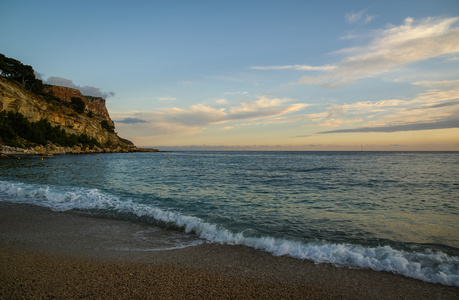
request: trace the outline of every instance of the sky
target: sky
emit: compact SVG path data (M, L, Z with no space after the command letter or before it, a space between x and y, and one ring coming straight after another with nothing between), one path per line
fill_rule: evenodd
M459 150L459 0L319 1L115 1L64 1L0 0L0 52L33 67L39 77L46 83L77 88L85 95L104 97L118 134L140 146L150 146L164 150L385 150L389 151L432 150Z

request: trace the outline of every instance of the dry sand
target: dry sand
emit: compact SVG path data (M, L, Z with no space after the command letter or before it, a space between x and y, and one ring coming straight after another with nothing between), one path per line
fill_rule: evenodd
M94 230L89 232L87 227L103 229L104 237L112 229L116 235L138 230L138 226L147 226L124 221L86 217L75 214L51 212L45 209L24 205L13 205L0 203L0 299L73 299L77 298L100 299L290 299L459 299L459 288L427 283L389 273L366 270L356 270L324 264L318 264L286 257L278 257L246 247L208 244L167 251L122 251L111 248L108 240L100 240Z

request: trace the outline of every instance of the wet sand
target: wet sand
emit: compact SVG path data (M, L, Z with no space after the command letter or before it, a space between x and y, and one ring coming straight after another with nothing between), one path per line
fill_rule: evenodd
M0 203L0 299L73 299L77 298L136 299L292 299L459 299L459 288L427 283L390 273L351 269L284 257L278 257L246 247L211 244L205 244L172 250L157 250L168 247L169 243L158 242L153 248L145 248L144 240L136 238L135 234L139 232L150 232L148 243L153 239L164 240L165 236L177 234L172 231L156 229L149 225L117 220L83 216L73 213L58 213L34 206ZM132 251L139 248L144 251ZM125 245L131 246L128 251Z

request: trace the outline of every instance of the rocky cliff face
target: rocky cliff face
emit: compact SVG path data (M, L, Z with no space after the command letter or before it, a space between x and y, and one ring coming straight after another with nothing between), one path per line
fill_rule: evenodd
M113 149L127 148L131 147L124 142L114 133L109 132L101 127L101 121L105 120L112 126L114 125L105 106L105 100L101 98L92 98L88 100L77 90L64 87L51 86L50 88L56 96L66 101L70 101L71 97L79 97L84 101L86 108L84 114L78 114L72 109L59 104L50 103L46 101L41 97L22 89L21 87L0 77L0 110L3 110L21 113L31 121L35 122L41 119L47 119L51 124L60 126L69 133L80 134L85 134L96 139L103 147ZM88 112L92 112L92 117L88 116Z
M106 102L104 98L95 97L83 96L79 90L66 87L58 86L46 86L44 92L51 92L57 97L65 101L70 102L72 97L76 97L81 99L85 104L86 110L90 111L95 115L99 116L108 121L110 126L114 126L113 122L110 118L108 111L106 107Z

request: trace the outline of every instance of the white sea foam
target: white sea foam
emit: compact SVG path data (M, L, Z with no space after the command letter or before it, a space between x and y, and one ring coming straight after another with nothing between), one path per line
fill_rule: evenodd
M154 252L167 251L180 249L184 249L184 248L197 246L203 244L203 241L199 240L198 240L188 243L183 243L179 245L170 247L150 248L145 249L141 248L116 248L116 250L124 251L143 252Z
M423 252L408 252L394 249L389 246L371 247L349 244L335 244L323 242L317 242L303 243L269 237L258 238L245 236L241 233L235 233L218 225L205 222L199 218L161 209L143 204L136 203L131 200L124 200L96 189L70 188L52 187L0 181L0 199L16 202L29 203L46 207L58 211L63 211L75 209L86 209L107 210L122 213L130 213L140 217L151 217L159 221L183 227L186 232L194 232L200 237L211 242L234 245L243 245L271 253L276 256L287 255L295 258L312 260L317 263L331 263L336 265L372 269L378 271L388 271L429 282L453 286L459 286L459 257L449 256L441 252L435 252L427 250Z

